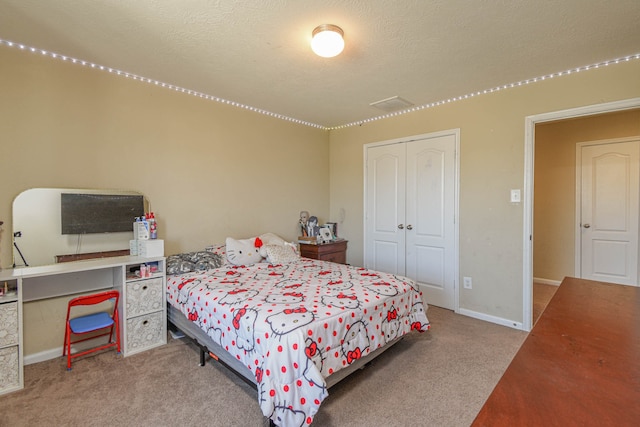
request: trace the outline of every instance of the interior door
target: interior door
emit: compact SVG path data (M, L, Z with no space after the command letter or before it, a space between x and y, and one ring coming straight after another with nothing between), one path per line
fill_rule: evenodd
M418 282L428 303L445 308L454 309L455 301L455 152L456 144L455 135L445 135L407 143L406 196L406 275Z
M404 229L405 207L405 178L406 148L404 144L391 144L369 147L366 152L366 194L365 217L365 267L377 270L405 276L405 236Z
M581 197L580 228L581 242L580 269L582 278L638 286L638 214L639 192L639 151L640 139L630 141L581 146Z

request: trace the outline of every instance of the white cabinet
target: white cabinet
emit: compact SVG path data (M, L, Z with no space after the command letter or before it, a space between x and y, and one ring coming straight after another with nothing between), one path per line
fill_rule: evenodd
M153 267L154 271L150 277L138 277L141 263L129 264L125 265L125 276L123 286L119 289L121 293L120 307L121 319L121 330L122 350L125 357L166 343L166 332L165 258L144 263L148 266Z
M22 304L25 302L65 296L71 298L76 295L116 288L120 293L119 309L121 348L124 357L165 344L167 332L166 323L165 273L166 261L164 257L145 258L134 256L123 256L54 264L46 266L20 268L12 270L0 271L0 285L4 293L0 296L0 394L18 390L24 387L23 370L23 333ZM136 273L142 264L153 267L153 272L150 277L140 277ZM54 355L48 358L58 357L63 352L60 347L49 352ZM9 292L4 294L5 281Z
M21 307L21 285L19 279L12 278L2 279L0 275L0 286L2 290L2 294L0 297L0 395L23 388L23 370L22 345L21 332L22 328ZM5 293L5 283L8 292Z
M419 283L427 303L450 309L454 309L454 288L457 269L457 242L455 218L457 194L456 150L458 137L457 132L448 131L441 133L411 137L406 141L396 140L367 146L365 152L365 267L409 277Z

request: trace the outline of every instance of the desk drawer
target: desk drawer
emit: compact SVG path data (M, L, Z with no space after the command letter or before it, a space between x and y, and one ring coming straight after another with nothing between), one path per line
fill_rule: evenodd
M18 345L0 349L0 390L18 386L20 385L20 366L18 358Z
M0 347L14 344L18 344L19 340L18 321L18 302L12 302L8 303L0 304Z
M164 293L163 278L152 278L127 282L126 297L126 317L129 318L154 311L162 309L163 305Z
M127 329L126 336L126 352L133 352L155 346L162 343L166 340L166 336L163 337L164 327L164 323L166 319L164 311L162 311L127 319L126 322Z

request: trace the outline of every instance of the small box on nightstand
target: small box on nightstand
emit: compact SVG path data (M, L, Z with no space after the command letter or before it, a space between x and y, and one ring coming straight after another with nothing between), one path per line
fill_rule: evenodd
M137 247L138 251L137 255L144 257L159 257L164 256L164 241L161 239L155 239L151 240L139 240Z

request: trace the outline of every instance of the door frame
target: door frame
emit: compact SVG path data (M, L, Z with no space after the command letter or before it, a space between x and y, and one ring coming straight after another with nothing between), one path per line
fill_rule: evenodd
M583 147L601 145L639 141L640 136L627 137L601 140L586 141L576 143L576 183L575 187L576 191L575 198L576 202L575 209L575 218L574 229L578 229L577 225L581 223L581 197L582 183L581 170L582 154L581 150ZM574 249L574 276L580 278L582 273L582 257L582 244L581 233L577 231L575 234Z
M460 183L460 129L456 128L447 130L415 135L387 140L368 143L363 145L363 181L364 185L363 210L363 260L367 260L366 229L366 222L367 202L367 152L368 148L378 146L411 142L413 141L452 135L455 137L454 180L454 248L454 287L453 291L454 295L454 312L459 314L459 296L460 284L459 262L460 258L459 253L459 205Z
M525 117L524 164L524 188L523 211L523 314L522 330L530 331L532 327L533 281L533 201L534 170L535 124L552 121L561 120L626 110L640 108L640 97L624 100L592 105L570 109L544 113Z

